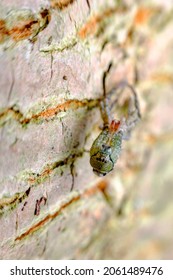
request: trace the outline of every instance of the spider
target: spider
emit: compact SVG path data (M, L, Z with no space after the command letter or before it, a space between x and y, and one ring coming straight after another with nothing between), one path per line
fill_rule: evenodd
M102 100L100 104L101 115L103 120L103 128L101 132L98 137L94 141L90 150L90 163L93 168L94 173L99 176L104 176L113 170L114 166L118 159L120 154L122 145L122 141L129 139L131 131L135 127L136 123L140 120L141 116L137 94L132 85L125 81L121 82L118 86L113 88L107 95L106 90L106 77L112 66L112 63L110 63L108 69L104 72L103 77L103 96ZM121 120L111 119L111 113L110 115L111 106L109 106L108 98L111 94L119 89L124 90L125 87L129 88L132 94L130 101L128 105L128 115L126 119L122 118ZM118 100L116 99L114 103ZM122 93L123 91L119 92Z

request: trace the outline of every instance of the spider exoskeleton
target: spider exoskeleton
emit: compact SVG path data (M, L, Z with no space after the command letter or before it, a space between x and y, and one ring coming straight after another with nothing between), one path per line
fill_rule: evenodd
M105 85L106 77L112 65L111 63L103 75L103 99L100 104L101 114L103 121L103 128L101 132L94 142L93 142L92 146L90 150L90 163L93 168L94 173L99 176L104 176L113 170L114 166L118 159L121 151L122 144L122 140L126 140L129 139L131 131L134 128L141 117L138 99L137 94L132 85L125 81L122 82L114 88L107 94ZM110 109L108 97L114 92L120 89L124 90L126 87L130 89L131 93L132 93L130 101L128 105L128 114L126 119L122 118L121 120L111 119ZM116 99L114 103L118 100Z

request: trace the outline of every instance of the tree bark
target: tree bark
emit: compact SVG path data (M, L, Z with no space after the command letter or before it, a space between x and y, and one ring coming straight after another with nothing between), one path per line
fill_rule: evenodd
M172 230L173 226L172 185L172 145L173 126L171 121L173 100L172 95L172 66L173 62L172 33L173 26L171 1L147 1L81 0L75 1L65 0L19 1L3 0L0 4L0 136L0 259L152 259L173 258ZM99 106L103 93L103 74L112 62L112 67L106 78L107 93L120 82L127 81L134 86L138 93L142 119L135 128L128 142L123 141L123 150L113 172L103 178L96 177L89 163L89 149L99 132L102 121ZM126 103L121 99L112 114L112 118L121 117Z

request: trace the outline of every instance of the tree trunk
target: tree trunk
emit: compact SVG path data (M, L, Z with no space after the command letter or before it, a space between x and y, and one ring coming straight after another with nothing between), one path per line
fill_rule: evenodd
M173 26L171 1L139 1L129 0L123 1L107 0L65 0L19 1L3 0L0 5L0 138L0 259L151 259L164 258L168 259L173 257L173 245L172 230L173 226L172 185L172 161L173 127L171 119L173 102L172 93L172 66L173 62L172 33ZM134 129L129 141L124 141L121 155L113 171L104 178L97 177L93 172L89 162L89 150L103 123L99 106L103 93L103 76L111 62L112 66L106 77L106 89L108 93L118 82L127 81L137 90L142 116L141 122ZM126 106L125 101L119 100L116 109L112 111L112 119L122 116Z

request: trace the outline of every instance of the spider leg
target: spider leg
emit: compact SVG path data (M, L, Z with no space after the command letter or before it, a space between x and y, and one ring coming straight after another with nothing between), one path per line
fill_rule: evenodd
M110 110L112 110L113 106L117 103L120 97L123 93L123 92L126 87L130 89L132 95L130 98L129 104L128 107L128 115L126 120L121 121L124 134L123 137L123 139L128 140L130 137L131 132L134 127L135 127L137 123L141 118L140 108L138 98L138 96L133 86L128 83L126 80L122 81L115 87L110 90L107 94L107 96L111 97L116 91L116 97L112 102L111 107L110 105Z
M117 103L119 98L123 93L123 92L126 87L129 88L132 94L128 107L128 114L127 119L123 122L124 134L124 139L129 138L131 131L135 126L138 121L140 120L141 116L139 103L138 98L138 96L133 86L126 81L127 80L122 80L118 85L113 88L107 93L106 90L106 81L107 75L108 75L113 64L114 63L110 62L106 70L103 74L102 82L103 90L103 97L100 103L100 108L101 114L103 121L103 125L104 127L108 127L111 122L112 118L111 117L111 111L113 107ZM113 101L111 107L110 104L110 100L111 96L116 92L116 97Z
M122 94L123 90L124 89L116 87L115 89L115 87L109 91L107 95L108 95L109 100L113 94L115 94L116 91L116 97L112 102L111 100L110 110L112 110L112 109L118 101L121 94ZM119 88L119 93L118 91Z
M128 116L126 122L127 128L127 132L130 133L132 129L136 126L137 123L141 118L140 108L137 94L133 86L127 83L126 85L131 91L133 95L133 99L130 100L129 105L128 112Z
M109 125L109 124L111 120L109 104L108 96L106 90L106 78L108 74L109 73L112 66L112 62L110 62L107 69L103 74L102 82L103 90L103 97L101 102L100 103L100 108L101 114L103 121L104 127L110 126Z

